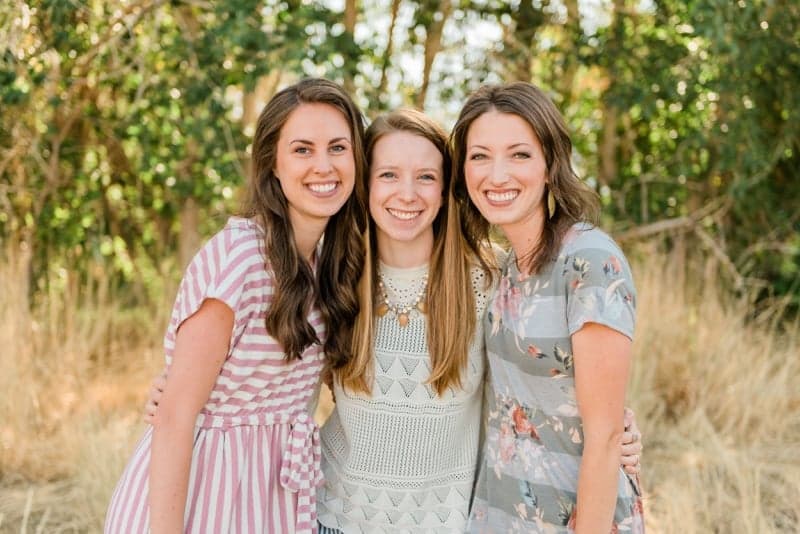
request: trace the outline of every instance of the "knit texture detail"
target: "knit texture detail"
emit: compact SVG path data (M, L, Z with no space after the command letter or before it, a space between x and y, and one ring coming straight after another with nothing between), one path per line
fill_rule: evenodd
M476 267L472 274L476 303L476 332L471 344L462 388L448 388L440 398L427 382L432 367L427 348L426 316L415 311L410 314L408 324L402 327L391 313L377 319L374 347L374 377L371 396L344 391L338 384L334 387L336 409L321 430L322 454L325 485L318 490L318 516L321 524L349 533L394 533L398 532L431 533L464 532L478 456L482 401L482 387L485 365L482 318L490 288L485 287L484 273ZM403 300L416 294L428 268L398 269L381 264L380 269L391 299Z

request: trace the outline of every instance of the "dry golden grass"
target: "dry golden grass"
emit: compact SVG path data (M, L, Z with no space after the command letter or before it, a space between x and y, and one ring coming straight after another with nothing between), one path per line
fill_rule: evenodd
M637 268L639 303L635 365L630 397L645 435L645 468L646 512L650 533L734 532L739 533L794 532L800 527L800 353L797 326L772 323L769 316L748 317L748 303L721 294L710 267L702 278L681 259L648 254L647 268ZM99 532L111 491L143 426L139 414L149 379L161 367L160 340L170 304L161 302L149 310L123 310L113 304L114 299L101 291L68 289L48 298L29 312L18 274L10 265L0 265L0 476L0 533ZM329 400L323 401L322 411L330 408Z

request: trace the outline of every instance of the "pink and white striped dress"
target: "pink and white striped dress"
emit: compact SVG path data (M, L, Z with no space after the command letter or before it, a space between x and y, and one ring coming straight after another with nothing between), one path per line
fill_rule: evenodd
M310 414L319 392L319 377L323 362L322 348L315 344L304 351L302 359L286 364L281 347L265 330L264 317L273 293L274 275L265 269L261 248L262 232L252 220L232 217L225 227L205 245L192 261L181 284L164 341L167 365L171 363L177 330L181 323L197 311L206 297L224 301L236 313L229 352L209 399L197 419L184 523L186 533L316 533L316 487L321 483L319 434ZM152 429L148 427L113 494L106 517L105 532L109 534L149 533L148 482ZM325 329L319 311L314 308L308 318L320 339L324 339Z

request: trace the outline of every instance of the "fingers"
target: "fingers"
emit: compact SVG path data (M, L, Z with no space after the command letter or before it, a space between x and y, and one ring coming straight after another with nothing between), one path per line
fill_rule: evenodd
M623 446L632 444L637 443L641 446L641 433L636 428L627 429L623 434L621 442Z
M166 386L167 378L166 370L162 374L154 378L151 385L151 392L154 391L163 392Z
M620 461L621 465L626 466L635 466L640 463L641 457L641 452L634 452L627 454L623 454Z
M157 407L163 394L163 389L157 389L156 386L151 386L149 393L148 404L154 406L153 411L155 411L155 407Z
M623 433L621 452L622 454L621 463L626 474L636 475L640 473L641 467L641 455L643 450L643 446L641 440L641 435L637 429L631 429ZM632 428L635 428L635 421L633 421Z
M639 474L641 467L640 454L631 454L622 456L621 463L625 472L629 474Z
M155 412L156 414L157 404L153 400L149 399L144 406L143 419L146 423L152 425L154 420Z
M641 464L637 462L635 465L627 465L623 466L624 472L631 475L636 475L640 474Z
M625 407L624 410L623 420L625 429L628 430L633 426L636 426L635 414L633 410L629 407Z
M637 432L627 431L623 433L621 451L623 456L641 455L643 449L643 445L641 439L641 435Z

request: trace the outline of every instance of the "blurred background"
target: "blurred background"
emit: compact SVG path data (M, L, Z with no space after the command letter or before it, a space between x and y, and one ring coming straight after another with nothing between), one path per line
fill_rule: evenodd
M418 106L450 128L466 96L480 84L527 79L547 90L565 116L573 135L575 167L603 200L602 226L618 239L634 264L640 302L630 400L645 436L644 474L647 521L650 532L796 532L800 526L800 5L794 0L441 0L229 0L3 0L0 13L0 532L99 532L111 491L143 427L140 413L150 379L162 367L161 340L182 269L200 245L239 207L255 118L273 92L305 76L325 76L343 83L369 118L398 106Z

